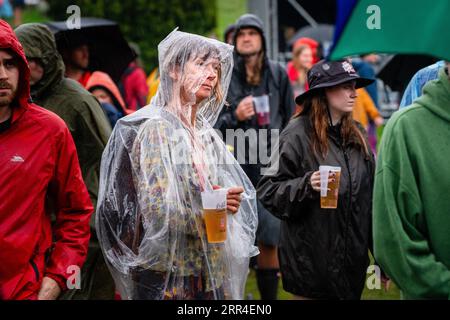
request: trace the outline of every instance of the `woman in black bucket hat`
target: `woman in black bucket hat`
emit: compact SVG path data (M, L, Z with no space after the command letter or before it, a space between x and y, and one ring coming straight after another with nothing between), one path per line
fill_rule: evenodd
M352 118L352 111L356 96L356 89L371 84L373 80L359 77L348 60L330 61L321 60L308 73L309 90L296 98L296 103L303 106L303 111L292 119L280 137L278 160L272 159L271 163L279 166L261 179L258 185L258 196L266 208L282 220L281 235L279 251L280 265L284 289L300 299L359 299L364 287L367 268L369 263L368 250L372 248L371 207L374 172L374 158L368 145L364 130ZM341 168L337 207L333 209L321 209L320 179L319 166L332 166ZM331 184L338 178L338 174L332 172L328 180Z

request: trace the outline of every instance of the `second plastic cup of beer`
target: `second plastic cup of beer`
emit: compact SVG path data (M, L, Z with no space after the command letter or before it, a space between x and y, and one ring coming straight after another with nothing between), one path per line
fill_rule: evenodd
M257 121L259 126L269 125L270 121L270 106L269 99L268 95L263 95L261 96L257 96L253 97L253 101L255 109L257 116Z
M204 218L207 236L208 243L221 243L225 241L227 237L226 233L227 231L227 189L219 189L217 190L206 191L201 193L203 208L203 218Z
M321 187L321 196L320 200L322 209L336 209L337 207L339 188L340 181L341 167L325 166L320 166L319 169L320 173ZM334 173L334 182L328 182L329 178L331 178Z

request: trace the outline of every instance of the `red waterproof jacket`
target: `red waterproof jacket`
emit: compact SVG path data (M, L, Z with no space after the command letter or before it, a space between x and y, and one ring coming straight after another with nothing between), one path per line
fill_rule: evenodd
M9 128L0 132L0 299L36 299L43 277L46 276L56 280L62 289L66 289L66 282L78 265L80 269L86 257L90 234L89 223L93 208L80 170L75 146L69 131L62 119L53 113L29 102L29 68L21 46L10 27L0 19L0 49L6 49L16 54L19 59L20 76L16 99L12 104L12 116ZM50 213L56 214L56 222L51 226Z
M149 89L147 85L146 76L144 70L138 66L133 61L125 71L122 77L122 82L124 90L124 99L128 108L135 111L145 106L148 93L149 93Z

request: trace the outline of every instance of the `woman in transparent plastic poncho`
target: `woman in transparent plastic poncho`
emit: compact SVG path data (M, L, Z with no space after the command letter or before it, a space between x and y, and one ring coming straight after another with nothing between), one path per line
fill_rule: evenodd
M148 106L118 121L103 155L100 180L100 188L96 220L98 236L106 259L122 299L242 299L248 271L249 258L259 253L254 243L257 224L256 193L251 183L216 132L212 128L224 104L233 66L232 47L218 41L174 30L158 47L161 82L157 93ZM201 192L219 188L229 188L227 196L228 213L227 220L227 240L222 243L208 243L203 218Z

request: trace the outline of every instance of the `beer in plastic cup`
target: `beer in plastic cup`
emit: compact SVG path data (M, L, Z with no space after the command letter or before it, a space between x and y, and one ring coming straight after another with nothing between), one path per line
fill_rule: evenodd
M339 188L340 181L341 167L324 166L320 166L319 169L320 173L321 185L321 196L320 201L322 209L336 209L337 207ZM336 181L328 183L329 178L332 173L336 173L334 178Z
M227 224L227 189L217 189L219 190L206 191L201 193L203 208L203 218L204 218L207 236L208 243L221 243L226 240Z
M253 102L257 116L257 121L259 126L269 125L270 121L270 108L269 99L268 95L264 95L260 96L257 96L253 97Z

